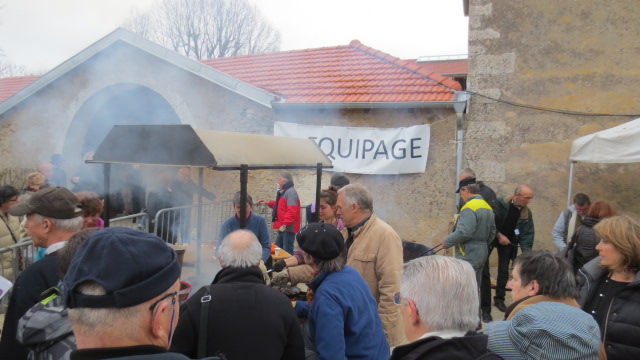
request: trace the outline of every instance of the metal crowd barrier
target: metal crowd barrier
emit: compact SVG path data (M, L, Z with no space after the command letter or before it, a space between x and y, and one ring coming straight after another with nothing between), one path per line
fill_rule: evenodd
M0 259L2 259L2 265L0 268L0 275L6 278L13 283L21 272L34 262L37 250L32 244L31 238L25 238L16 244L1 248L0 249ZM10 264L11 274L8 273L5 269L6 264Z
M176 244L184 244L196 239L197 235L198 219L198 205L189 205L185 206L163 209L158 212L153 220L153 225L154 233L169 243ZM216 243L221 224L228 218L233 215L233 205L231 200L219 202L210 202L202 204L201 241L207 243Z
M149 226L148 214L144 213L139 213L126 216L115 218L109 220L109 227L123 227L142 230L143 231L148 232L148 224Z

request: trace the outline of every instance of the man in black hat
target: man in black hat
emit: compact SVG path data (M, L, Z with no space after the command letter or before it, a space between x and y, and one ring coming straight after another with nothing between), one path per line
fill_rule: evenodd
M63 280L64 292L63 297L77 342L77 350L72 351L71 359L149 359L189 359L182 355L168 352L179 317L178 297L180 288L179 278L181 270L176 253L157 236L137 230L117 227L104 229L90 235L75 255Z
M478 286L480 286L483 267L487 259L488 253L488 245L496 238L496 229L493 211L490 205L481 197L479 184L474 183L466 184L461 180L458 192L462 200L466 203L461 209L456 223L455 230L444 239L443 248L455 247L455 256L470 263L474 269Z
M57 270L56 251L65 246L67 240L81 229L83 223L79 200L68 189L60 187L51 187L36 192L26 202L14 205L9 208L9 213L14 216L26 216L26 228L35 246L47 249L45 257L27 268L16 280L9 302L0 343L0 359L26 359L28 351L15 341L18 321L25 312L39 301L42 292L56 285L60 280Z
M237 230L224 237L217 254L223 268L216 275L211 285L201 288L182 305L180 318L171 350L195 358L207 355L223 354L229 359L259 359L263 360L290 359L304 359L304 347L301 330L295 313L289 300L278 291L265 285L262 271L258 267L262 253L262 248L254 233L248 230Z
M334 225L323 223L313 223L304 228L297 236L298 243L303 252L306 264L312 267L318 274L308 286L313 292L313 298L307 302L298 301L295 306L298 317L309 318L304 327L310 341L307 345L307 352L315 350L321 359L387 359L390 354L390 348L378 312L377 304L364 280L354 268L345 265L346 258L340 255L344 248L343 235Z

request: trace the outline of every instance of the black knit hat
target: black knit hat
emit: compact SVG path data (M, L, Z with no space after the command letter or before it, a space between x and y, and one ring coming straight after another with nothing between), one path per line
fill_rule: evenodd
M302 250L316 258L324 260L330 260L334 259L340 255L344 247L344 240L342 234L334 225L323 223L311 223L303 229L297 234L297 240L299 245Z
M67 308L127 308L146 302L166 292L179 278L181 271L176 252L161 239L155 235L137 230L126 228L115 227L102 229L90 235L75 255L64 279L64 300ZM94 282L102 286L107 292L103 295L86 295L78 292L78 287L85 282Z
M474 177L467 177L459 181L459 186L456 192L457 193L459 193L462 188L468 185L477 183L476 182L476 178Z
M350 184L350 180L349 179L345 174L341 172L337 172L332 175L330 183L332 185L341 188L345 186Z

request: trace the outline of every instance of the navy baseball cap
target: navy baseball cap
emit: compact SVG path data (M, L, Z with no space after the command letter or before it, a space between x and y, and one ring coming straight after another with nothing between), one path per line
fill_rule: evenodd
M94 233L87 238L74 257L63 281L64 287L64 300L67 308L125 308L141 304L163 294L179 279L181 271L176 252L158 236L134 229L115 227L101 230ZM103 295L93 295L81 294L77 289L86 282L93 282L103 287L107 292Z

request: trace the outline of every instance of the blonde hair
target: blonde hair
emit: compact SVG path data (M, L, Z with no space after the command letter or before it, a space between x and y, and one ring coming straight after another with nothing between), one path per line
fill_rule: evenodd
M46 182L46 178L45 177L42 173L38 172L33 172L28 174L26 178L27 186L32 186L41 185L45 183Z
M607 218L599 222L594 228L598 237L603 240L611 243L622 256L622 270L629 270L636 273L640 270L640 220L636 217L628 215L621 215Z

